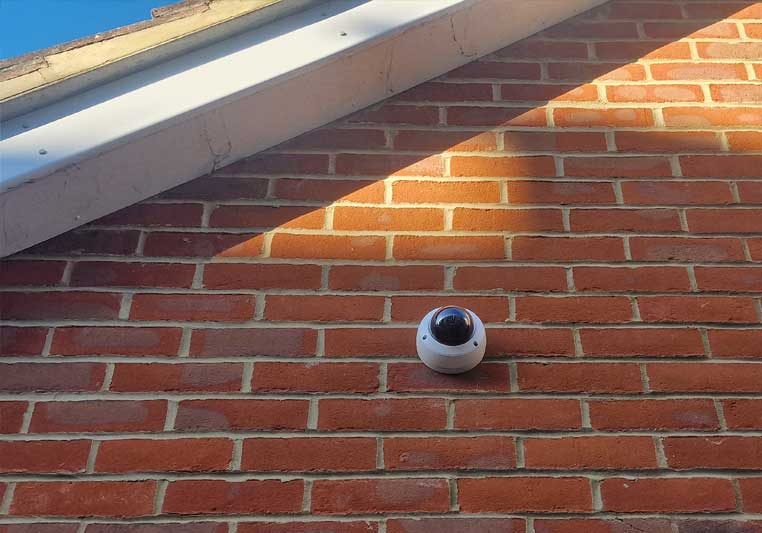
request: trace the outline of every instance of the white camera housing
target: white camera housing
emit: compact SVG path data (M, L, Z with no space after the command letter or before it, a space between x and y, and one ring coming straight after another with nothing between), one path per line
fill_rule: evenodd
M468 309L460 308L470 315L473 325L473 331L470 337L466 342L454 346L445 344L437 340L431 330L432 319L443 307L432 309L423 319L418 326L416 344L418 356L426 366L437 372L449 374L457 374L466 372L477 366L484 357L486 346L486 332L483 324L477 315Z

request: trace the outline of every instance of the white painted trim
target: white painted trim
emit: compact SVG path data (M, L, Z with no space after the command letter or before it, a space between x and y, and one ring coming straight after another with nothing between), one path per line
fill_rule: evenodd
M597 5L604 0L337 0L277 21L71 97L3 124L0 167L0 256L7 255L262 150L411 87Z

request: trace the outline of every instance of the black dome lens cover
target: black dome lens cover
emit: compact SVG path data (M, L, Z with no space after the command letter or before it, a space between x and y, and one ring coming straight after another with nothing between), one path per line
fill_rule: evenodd
M461 307L453 306L446 306L441 308L433 315L430 326L431 332L435 339L442 344L449 346L456 346L461 345L469 341L473 334L474 330L474 322L469 312Z

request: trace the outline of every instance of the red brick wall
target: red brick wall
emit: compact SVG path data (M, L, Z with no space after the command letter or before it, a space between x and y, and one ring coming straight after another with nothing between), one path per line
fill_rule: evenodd
M0 368L0 524L3 531L54 531L155 532L134 522L160 522L162 532L535 532L762 532L762 4L742 1L640 1L615 2L427 83L382 104L19 254L1 263L3 364ZM415 359L414 328L427 309L445 303L467 304L488 324L488 359L472 373L452 378L432 373Z

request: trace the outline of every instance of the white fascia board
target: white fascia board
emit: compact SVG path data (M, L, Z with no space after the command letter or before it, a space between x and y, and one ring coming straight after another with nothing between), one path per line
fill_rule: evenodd
M604 2L598 0L336 0L268 24L103 85L3 123L0 145L0 258L272 146L407 89Z

